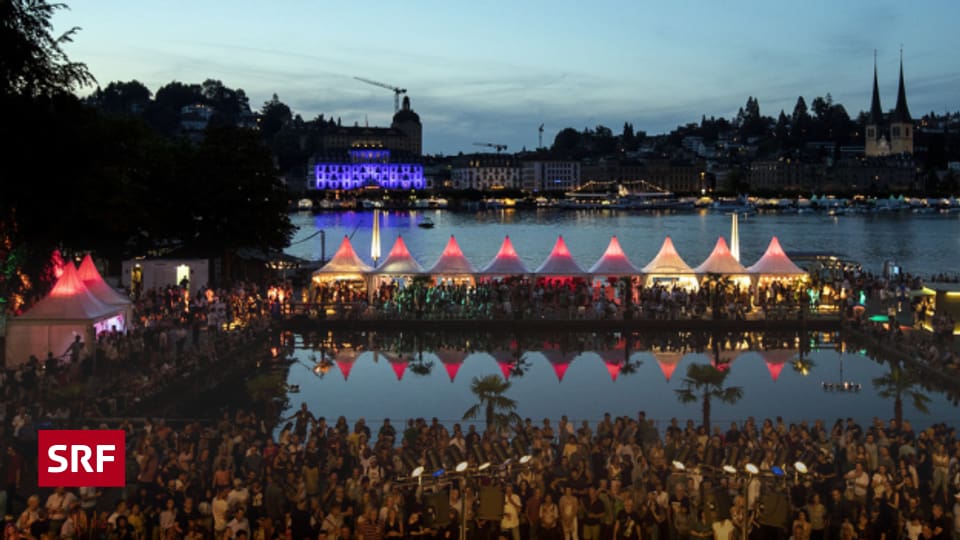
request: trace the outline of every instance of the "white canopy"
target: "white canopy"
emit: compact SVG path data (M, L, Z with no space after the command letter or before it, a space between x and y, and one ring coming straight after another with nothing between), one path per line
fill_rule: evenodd
M551 252L545 260L535 271L536 274L543 276L575 276L585 274L584 270L574 260L561 235L558 238Z
M401 236L398 236L391 250L381 265L377 267L373 272L377 274L399 276L406 276L418 274L422 274L424 271L423 267L413 258Z
M529 274L530 272L520 259L509 237L510 236L506 236L497 254L484 268L480 270L481 274L497 276L505 276Z
M714 249L705 261L693 270L696 274L746 275L747 271L745 267L736 260L731 253L724 238L719 237Z
M50 319L61 320L95 321L111 317L123 310L105 303L96 297L86 286L79 276L75 267L72 263L64 264L63 273L47 296L39 301L29 310L15 320L46 320Z
M132 304L130 298L111 287L106 283L97 269L93 262L92 257L88 254L83 259L77 273L78 276L93 295L106 304L111 305L128 306Z
M472 275L477 272L474 266L464 255L453 235L451 235L446 247L437 261L426 273L433 275Z
M679 255L675 248L671 238L667 235L659 252L641 271L645 274L673 275L694 274L693 270Z
M782 248L776 236L774 236L771 241L764 255L753 265L747 268L748 273L771 276L797 276L806 275L806 272L791 261Z
M606 250L599 260L590 268L589 273L596 275L607 276L613 276L634 275L640 273L639 269L631 262L624 252L616 236L613 236L610 241Z

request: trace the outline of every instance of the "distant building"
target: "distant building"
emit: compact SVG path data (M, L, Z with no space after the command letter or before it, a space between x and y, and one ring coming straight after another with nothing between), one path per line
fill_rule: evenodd
M898 92L896 106L892 113L885 115L881 107L878 83L876 61L875 65L871 106L865 129L865 157L879 157L900 154L914 154L914 135L913 124L907 104L904 81L902 57L901 56Z
M208 105L197 103L196 104L188 105L181 107L180 114L180 127L182 131L188 134L192 133L203 132L209 124L214 114L214 109Z
M323 152L330 154L340 151L348 151L354 148L363 147L385 148L393 152L395 157L418 158L422 155L422 125L418 114L411 109L409 97L404 96L401 109L394 116L390 127L351 126L353 127L337 126L325 131L320 142Z
M452 189L498 190L503 189L519 189L521 185L521 169L519 161L512 156L493 154L474 154L474 155L458 157L454 162L451 172Z
M320 140L320 151L308 162L306 186L309 190L397 189L403 190L427 188L420 156L422 152L422 127L419 116L411 109L409 97L404 97L402 108L394 116L390 127L355 126L351 127L335 126L325 129Z
M655 191L660 190L681 193L690 193L699 192L706 187L704 165L699 161L671 160L663 158L645 158L641 160L603 160L593 163L585 163L582 169L583 182L612 183L643 191Z
M524 191L533 192L557 190L567 191L578 188L581 183L581 165L579 161L557 160L535 160L522 162L521 187Z
M895 156L868 158L844 159L838 161L831 171L827 182L822 188L832 192L865 193L873 192L886 193L908 191L916 188L918 175L915 161L908 155L903 154Z
M751 190L782 193L809 191L818 187L825 173L825 168L823 164L806 162L796 159L782 157L774 160L758 160L751 163L749 183Z

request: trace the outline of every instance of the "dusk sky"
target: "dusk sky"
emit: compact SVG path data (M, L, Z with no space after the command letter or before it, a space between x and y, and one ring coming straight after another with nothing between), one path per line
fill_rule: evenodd
M544 143L549 145L560 128L606 125L618 134L626 120L651 134L667 132L679 124L699 121L701 114L732 117L751 94L759 99L762 114L776 116L782 107L789 113L800 94L808 100L828 92L853 115L869 106L874 48L878 50L881 97L885 109L895 104L899 47L903 45L908 98L912 115L960 109L960 33L954 28L960 17L960 2L810 1L806 2L612 1L579 2L558 0L484 1L339 2L314 0L207 2L168 0L78 0L54 18L57 32L74 25L83 27L67 50L73 60L86 62L102 87L114 80L140 80L153 91L172 80L197 83L212 77L231 87L245 89L255 110L274 93L307 120L321 113L350 124L388 125L393 112L393 93L353 80L357 75L406 88L424 126L424 152L450 154L475 151L474 141L508 144L510 152L537 146L537 125L545 124Z

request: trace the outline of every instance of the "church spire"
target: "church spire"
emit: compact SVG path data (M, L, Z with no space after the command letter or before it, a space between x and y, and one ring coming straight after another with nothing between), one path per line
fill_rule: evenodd
M895 109L893 114L892 121L900 123L911 123L912 121L907 104L906 97L903 70L903 58L902 49L901 47L900 56L900 62L899 83L897 100Z
M880 97L878 84L877 65L877 53L875 49L874 54L874 71L873 90L871 106L869 118L869 123L878 126L883 124L883 112L880 101Z

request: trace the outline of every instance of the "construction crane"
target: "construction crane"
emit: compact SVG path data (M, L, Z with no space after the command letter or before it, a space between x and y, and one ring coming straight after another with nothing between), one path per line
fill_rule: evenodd
M394 95L395 113L400 110L400 96L408 91L407 90L387 84L360 77L353 77L357 80L372 85L393 91Z
M496 152L499 153L508 149L507 144L485 143L477 142L472 144L476 145L474 146L479 146L492 148L496 149Z
M544 128L544 124L540 124L538 130L538 149L543 147L542 139L543 137Z

